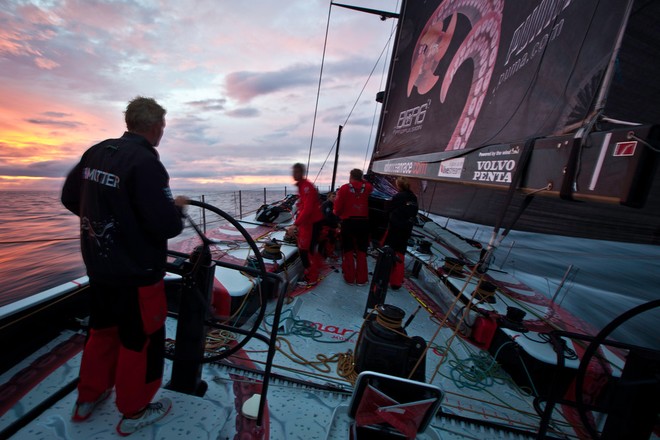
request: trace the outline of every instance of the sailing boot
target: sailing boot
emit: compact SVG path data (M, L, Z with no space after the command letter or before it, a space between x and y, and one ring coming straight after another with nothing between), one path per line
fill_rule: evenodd
M356 251L356 283L359 285L365 285L368 281L368 276L367 255L365 251Z
M354 284L356 280L355 279L355 264L354 253L351 249L351 251L343 253L342 260L342 266L343 276L346 283L350 284Z

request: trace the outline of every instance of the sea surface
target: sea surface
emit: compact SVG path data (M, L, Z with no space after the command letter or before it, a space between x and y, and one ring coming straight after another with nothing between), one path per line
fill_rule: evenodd
M0 191L0 306L13 302L80 277L86 274L79 247L79 220L61 204L59 191ZM190 191L175 192L175 195L185 195L193 199L211 204L236 218L257 210L262 204L280 200L285 196L287 188L279 190L251 190L208 192L204 194ZM288 189L289 193L297 189L293 187Z
M494 266L511 274L526 284L560 303L566 309L599 329L622 313L640 304L660 297L660 246L630 244L563 237L512 231L495 254ZM85 275L78 242L78 219L61 205L58 191L0 191L0 306L13 302ZM253 212L265 203L271 203L284 197L287 188L279 190L251 190L210 192L174 191L175 195L184 194L196 200L202 200L236 217ZM660 309L642 314L620 327L612 336L622 341L660 349L660 333L657 329L660 321ZM438 222L463 235L486 244L493 230L489 227L436 217ZM291 186L289 193L296 190Z

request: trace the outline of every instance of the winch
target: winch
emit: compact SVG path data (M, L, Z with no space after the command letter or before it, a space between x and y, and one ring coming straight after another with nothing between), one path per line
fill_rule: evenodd
M426 343L424 339L418 336L409 336L402 325L405 312L397 306L385 304L376 306L372 312L368 315L363 323L356 346L354 359L356 372L373 371L400 377L408 378L425 383L425 356L410 377L410 373L416 366L426 347Z

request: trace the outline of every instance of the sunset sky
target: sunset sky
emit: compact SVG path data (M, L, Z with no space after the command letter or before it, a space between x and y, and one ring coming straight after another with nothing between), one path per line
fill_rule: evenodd
M391 48L388 43L395 21L334 6L327 0L260 0L238 1L142 0L138 1L56 0L33 1L3 0L0 5L0 190L23 189L59 189L64 177L86 148L101 140L121 136L124 130L123 111L128 101L138 95L154 97L168 110L166 134L157 150L170 174L172 189L198 188L229 189L248 186L271 187L291 185L290 168L294 162L307 163L328 15L330 24L309 175L319 185L330 184L334 152L329 156L339 128L356 106L342 134L338 178L342 184L351 168L366 168L373 145L380 105L375 102L375 94L384 87L382 83ZM398 12L397 0L354 0L341 3ZM327 157L328 161L315 179Z

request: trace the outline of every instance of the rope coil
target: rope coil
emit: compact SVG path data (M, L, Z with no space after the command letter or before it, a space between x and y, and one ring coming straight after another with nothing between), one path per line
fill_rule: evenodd
M446 257L442 269L448 276L462 273L464 266L464 262L460 260L450 257Z
M400 308L386 304L377 306L375 310L377 310L376 317L376 322L382 326L389 329L393 330L397 330L401 329L401 325L405 314Z

